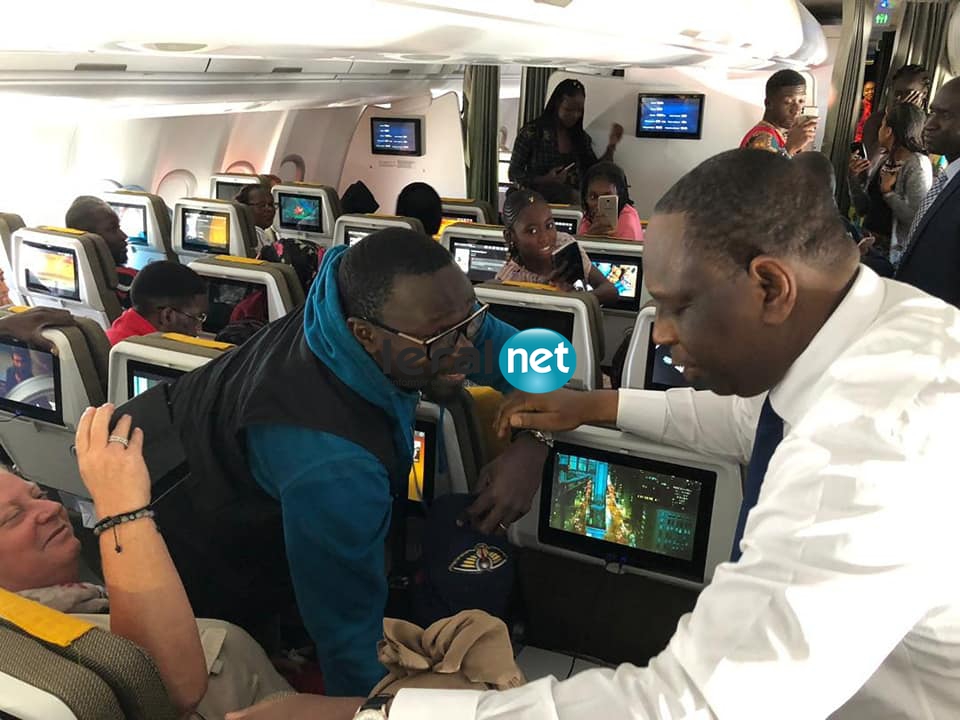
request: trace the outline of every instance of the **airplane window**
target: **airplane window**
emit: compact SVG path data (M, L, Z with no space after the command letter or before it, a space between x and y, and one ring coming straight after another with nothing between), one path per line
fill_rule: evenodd
M290 154L285 157L280 166L278 174L281 179L285 182L302 182L305 177L305 161L300 155L294 154Z
M224 172L230 173L257 174L256 170L250 162L243 160L239 161L235 161L228 166Z
M191 197L196 194L197 186L197 180L193 173L184 169L176 169L166 174L160 181L156 190L156 194L162 197L168 207L172 209L177 201L185 197Z

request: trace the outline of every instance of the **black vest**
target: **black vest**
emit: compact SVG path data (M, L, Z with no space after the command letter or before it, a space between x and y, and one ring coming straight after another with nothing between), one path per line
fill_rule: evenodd
M179 379L173 390L173 412L188 459L191 475L157 506L158 520L197 615L231 620L256 634L259 622L287 607L293 599L284 547L280 504L260 489L249 470L245 444L245 429L256 424L278 424L299 426L333 434L363 447L386 467L394 488L404 488L408 471L395 449L393 421L383 410L365 400L337 378L311 351L303 335L303 307L265 328L244 344Z

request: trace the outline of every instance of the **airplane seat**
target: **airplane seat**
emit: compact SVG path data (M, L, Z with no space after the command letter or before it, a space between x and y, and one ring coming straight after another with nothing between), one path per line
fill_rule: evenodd
M579 229L580 223L583 217L583 209L578 205L550 204L555 225L558 232L564 232L572 236L576 235Z
M625 388L655 390L664 390L670 387L685 387L690 385L684 379L680 371L673 366L668 347L658 348L652 340L653 327L656 316L656 307L646 306L638 313L627 352L622 374L621 386Z
M3 248L6 252L8 257L12 256L12 239L13 233L26 226L20 215L12 213L0 213L0 240L2 240Z
M174 720L180 715L169 697L153 661L145 651L133 643L76 617L55 611L5 590L0 591L0 713L24 720L122 720L143 719Z
M117 214L120 221L121 228L127 236L130 256L129 265L139 270L151 262L158 260L178 261L172 245L172 223L170 211L162 197L147 192L127 190L104 192L101 196Z
M14 281L19 294L30 305L63 308L75 315L93 318L106 330L121 313L122 308L116 294L118 282L117 268L107 245L100 236L79 230L45 227L21 228L13 234L13 250Z
M0 271L4 282L8 288L7 295L11 302L16 305L22 304L23 301L15 287L15 275L12 261L13 255L13 233L26 226L20 215L9 213L0 213Z
M483 465L495 459L510 445L510 439L503 440L495 433L494 422L498 409L504 398L503 393L491 387L471 385L466 388L472 398L474 410L478 426L479 441L483 450Z
M466 198L441 198L443 218L454 222L464 222L482 224L497 224L498 216L491 203L481 200Z
M252 258L256 256L259 247L257 231L252 209L235 201L204 198L183 198L174 205L173 237L172 248L181 261L186 263L211 255L228 255Z
M189 267L206 279L208 287L209 307L203 332L215 335L234 319L234 315L240 314L236 319L254 318L266 322L271 322L284 316L305 302L305 294L295 269L289 265L242 257L222 256L200 258L190 263Z
M275 185L271 191L277 210L277 223L278 233L281 239L291 238L308 242L321 247L330 247L335 235L336 221L342 213L340 201L335 189L329 186L309 183L293 182Z
M393 227L399 227L413 230L422 234L425 232L419 219L399 216L372 214L345 214L339 216L335 222L333 245L350 245L377 231Z
M504 226L480 224L469 222L459 222L442 227L440 239L441 245L450 252L457 264L474 284L492 281L508 259L508 249L503 234Z
M511 324L519 330L538 328L551 329L566 337L575 349L577 362L573 376L568 384L572 388L592 390L603 387L603 380L600 361L604 354L603 324L600 306L595 296L589 293L572 291L545 290L509 283L487 282L474 287L479 301L492 305L490 313Z

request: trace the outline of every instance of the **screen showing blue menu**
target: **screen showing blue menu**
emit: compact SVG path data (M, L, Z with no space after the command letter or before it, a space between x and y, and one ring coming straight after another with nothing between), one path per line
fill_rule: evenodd
M638 100L637 137L652 138L700 139L702 134L704 94L640 94Z

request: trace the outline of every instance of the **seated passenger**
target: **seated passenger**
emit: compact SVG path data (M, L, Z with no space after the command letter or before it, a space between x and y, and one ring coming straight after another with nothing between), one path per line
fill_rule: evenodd
M425 233L434 238L439 231L442 219L442 202L440 196L433 187L426 183L420 182L414 182L403 188L398 197L396 205L396 215L406 217L416 218L422 223Z
M380 206L370 190L363 181L356 181L349 186L344 192L341 198L341 209L343 214L369 214L376 213Z
M393 488L406 487L413 456L412 428L421 390L439 402L459 390L466 377L453 366L473 345L490 350L494 359L515 330L478 307L471 283L443 247L419 233L397 228L374 232L355 245L329 248L305 306L272 323L244 344L179 379L173 390L174 415L195 481L187 492L168 494L159 520L196 611L251 626L287 607L293 595L279 592L291 579L299 612L315 644L327 692L333 695L366 694L386 672L376 659L388 590L385 548L393 505ZM540 481L545 449L534 437L522 436L485 470L477 498L470 511L482 533L505 529L528 510ZM493 367L473 367L471 381L509 390L496 362Z
M255 319L243 319L245 320L232 321L217 334L215 338L217 342L229 343L237 346L242 345L255 335L259 330L266 326L266 323Z
M185 713L195 708L207 718L222 717L225 712L242 708L273 693L290 690L258 645L241 629L219 621L195 620L188 600L164 542L149 515L123 522L99 535L105 586L80 582L80 546L64 506L47 498L37 485L0 470L0 587L65 613L102 613L110 611L110 615L85 615L83 619L123 637L149 652L173 703ZM143 433L132 429L129 416L108 430L114 407L106 405L98 410L88 409L78 424L76 447L81 476L94 501L97 517L103 520L149 507L151 495L150 480L142 454ZM199 634L208 628L228 633L216 659L223 665L209 676Z
M620 239L643 241L643 233L640 218L633 206L624 172L619 166L611 162L601 162L589 168L583 185L581 198L584 215L578 230L578 234L608 235ZM612 227L606 222L606 218L597 218L598 198L607 195L618 196L618 222L616 227Z
M272 246L277 239L277 235L273 227L276 207L269 186L262 184L248 184L243 187L234 198L236 202L250 207L252 211L258 239L258 252L266 247Z
M91 196L79 196L74 201L65 216L66 227L99 235L105 242L117 267L118 283L116 294L121 305L125 309L131 307L129 294L132 283L137 274L136 270L126 266L127 258L127 237L120 226L119 218L114 210L105 202L99 198Z
M160 332L179 333L196 337L202 328L208 307L207 289L203 278L188 267L172 261L157 261L146 266L136 277L130 291L133 307L125 311L112 325L106 334L113 346L126 338Z
M496 280L527 282L551 285L562 291L576 290L575 285L568 280L569 269L555 267L553 253L556 248L574 239L566 233L558 233L555 227L551 209L542 196L532 191L516 191L508 196L503 206L504 232L510 258L497 274ZM618 296L617 290L592 264L586 253L581 249L584 279L601 304L616 302Z

